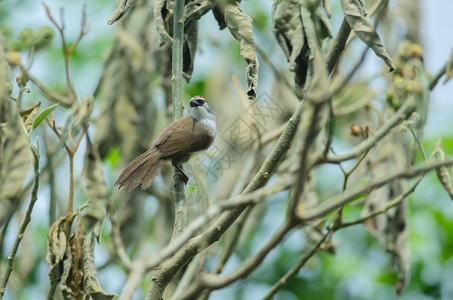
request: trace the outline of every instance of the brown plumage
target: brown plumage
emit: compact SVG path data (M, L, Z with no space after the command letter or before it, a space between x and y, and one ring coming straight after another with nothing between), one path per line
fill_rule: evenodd
M119 189L123 188L127 191L131 191L136 187L141 184L142 189L148 188L159 173L162 165L166 161L171 161L172 165L179 169L182 172L179 165L188 161L194 155L208 148L212 143L215 137L215 131L213 132L211 128L191 116L185 116L175 121L165 128L155 141L150 149L142 154L130 163L121 174L115 184ZM197 106L191 109L198 109ZM182 175L187 177L183 172Z

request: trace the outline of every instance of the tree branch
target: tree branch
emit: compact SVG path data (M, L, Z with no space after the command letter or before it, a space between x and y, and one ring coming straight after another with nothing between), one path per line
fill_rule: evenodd
M31 198L24 217L22 221L10 254L8 256L6 269L4 274L3 274L0 286L0 299L3 298L9 278L14 267L14 260L18 250L20 244L24 236L25 231L27 227L31 220L31 215L35 202L36 204L39 185L40 172L39 169L39 150L32 145L30 145L34 158L34 182L33 187L31 193Z
M355 200L362 195L370 193L371 191L397 179L404 178L404 179L413 178L443 166L449 166L453 165L453 160L449 160L424 164L416 168L410 168L398 171L383 177L372 180L364 186L357 186L349 188L349 189L326 200L321 202L321 203L303 214L299 213L298 216L299 221L304 222L313 220L323 216L351 201Z
M200 293L202 289L218 289L226 286L240 279L246 277L259 266L267 255L275 246L279 244L284 237L296 224L288 220L280 227L263 247L259 251L244 262L234 271L227 275L220 275L212 273L201 273L199 279L198 284L194 284L181 299L193 299Z
M418 101L422 101L412 93L407 100L393 116L389 119L372 135L367 139L362 142L347 152L346 153L326 158L325 159L321 158L319 160L316 164L327 162L337 164L341 162L355 158L359 156L370 149L385 136L392 129L400 122L406 119L415 109Z
M274 284L268 292L263 298L263 300L268 300L273 299L274 296L288 281L290 279L299 273L300 270L311 257L319 250L326 239L333 234L333 231L329 231L322 236L322 237L316 244L308 253L304 254L300 257L299 262L289 271L280 279Z

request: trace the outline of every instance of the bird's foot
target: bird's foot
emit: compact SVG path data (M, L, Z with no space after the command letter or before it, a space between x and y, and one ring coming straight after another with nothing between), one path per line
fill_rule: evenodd
M187 185L189 179L187 175L184 172L181 167L182 166L176 166L177 171L178 170L173 177L175 179L177 177L184 182L185 185Z

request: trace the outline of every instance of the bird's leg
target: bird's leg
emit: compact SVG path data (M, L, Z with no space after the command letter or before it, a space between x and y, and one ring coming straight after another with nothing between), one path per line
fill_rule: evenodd
M186 186L189 179L188 177L184 172L182 166L183 165L175 165L173 166L177 169L179 173L177 173L173 176L179 176L180 179L183 180L183 181Z

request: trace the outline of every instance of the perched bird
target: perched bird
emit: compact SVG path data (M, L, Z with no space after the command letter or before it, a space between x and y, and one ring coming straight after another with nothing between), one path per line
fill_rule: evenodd
M187 185L188 177L182 170L181 165L197 154L207 149L214 141L216 134L216 120L215 115L205 98L201 96L195 96L190 101L190 105L187 115L174 121L162 131L150 149L142 154L134 160L126 167L117 180L115 184L119 189L123 188L127 191L131 191L136 187L141 184L142 189L148 188L159 173L164 162L169 161L179 172L179 176Z

